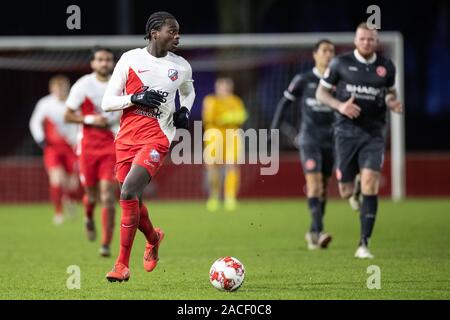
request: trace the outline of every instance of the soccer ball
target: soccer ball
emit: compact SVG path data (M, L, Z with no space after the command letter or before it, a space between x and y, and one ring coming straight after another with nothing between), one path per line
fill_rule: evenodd
M244 281L245 275L245 270L243 264L237 259L233 257L228 256L217 259L213 264L210 269L209 275L211 284L217 289L223 291L234 291L241 287Z

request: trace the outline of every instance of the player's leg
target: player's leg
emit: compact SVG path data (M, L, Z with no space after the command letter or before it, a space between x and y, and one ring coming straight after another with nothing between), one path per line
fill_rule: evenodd
M235 210L237 205L236 200L237 194L239 187L240 173L238 165L234 164L226 164L225 167L224 190L224 206L227 211L231 211Z
M240 172L238 164L239 164L238 159L242 152L242 140L239 134L239 131L234 131L232 135L226 137L225 152L224 158L226 163L225 167L224 188L224 201L225 209L229 211L235 210L237 205L237 201L236 201L240 183Z
M83 197L83 202L85 214L85 227L88 240L93 241L96 239L96 231L94 219L94 213L98 197L98 166L99 164L98 157L83 153L79 156L80 180L83 185L85 193Z
M76 213L75 203L78 199L80 185L79 184L79 178L76 172L77 158L75 154L71 148L67 148L67 150L64 156L64 168L65 172L64 185L64 194L63 199L64 207L69 216L74 217Z
M98 188L95 184L94 186L84 186L85 193L83 197L83 202L85 213L85 228L87 237L89 241L95 241L96 237L96 229L94 219L94 213L98 196Z
M352 195L354 191L354 181L356 176L359 172L358 159L358 151L361 143L359 137L347 136L336 132L335 135L336 168L336 179L337 177L339 192L342 199L349 199Z
M115 205L116 201L115 196L116 188L116 184L114 181L106 180L100 180L99 184L99 188L100 200L102 207L101 211L102 229L102 241L100 251L100 255L106 257L110 257L110 245L112 241L114 227L115 221Z
M320 248L319 240L320 236L323 231L323 200L324 188L323 181L324 177L322 173L322 156L320 146L313 144L302 144L300 147L300 155L306 182L306 190L308 202L308 206L311 216L311 223L309 231L305 234L305 239L307 242L308 249L312 250Z
M110 256L110 246L112 239L114 226L115 216L116 193L117 183L114 174L116 159L115 152L110 154L106 154L100 157L98 167L99 191L100 200L102 207L101 211L102 225L102 245L100 249L100 254L105 257Z
M207 176L208 188L209 194L208 199L206 205L208 211L216 211L219 207L219 202L221 186L221 177L220 166L216 164L206 164Z
M361 169L361 180L362 202L360 212L361 236L358 250L355 255L359 258L373 258L373 256L368 249L369 243L373 230L378 209L378 197L380 176L380 172L382 167L384 152L384 140L382 136L379 136L370 138L361 150L359 156L359 161Z
M63 201L62 203L63 196L65 173L63 166L53 166L47 169L49 180L50 196L54 206L55 214L53 220L54 224L57 225L61 224L63 221Z

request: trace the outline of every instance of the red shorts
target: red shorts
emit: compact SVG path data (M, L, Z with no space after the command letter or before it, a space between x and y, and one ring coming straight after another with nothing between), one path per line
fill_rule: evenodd
M116 169L116 178L122 184L131 168L132 164L140 165L146 169L151 177L153 177L161 166L169 150L169 147L159 144L133 145L128 145L116 143L116 154L117 158Z
M48 146L44 148L44 164L47 171L52 168L58 167L62 166L67 173L72 174L76 169L77 157L73 149L69 146Z
M115 154L110 153L102 154L97 155L88 153L88 154L82 152L79 158L80 172L80 180L84 186L89 187L95 186L101 180L111 181L115 181L114 175L114 171L116 159Z

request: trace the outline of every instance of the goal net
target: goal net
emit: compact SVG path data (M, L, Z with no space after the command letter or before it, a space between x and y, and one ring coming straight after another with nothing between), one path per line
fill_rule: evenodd
M42 186L45 176L39 168L41 150L34 144L28 129L28 121L37 100L47 93L48 79L56 73L63 73L71 79L72 83L83 74L90 72L89 61L90 49L97 44L114 49L117 58L126 50L147 45L142 36L65 36L61 37L0 37L0 80L6 96L1 97L3 101L0 133L3 137L0 150L0 183L11 186L6 194L0 195L0 201L40 200L48 192ZM196 120L201 120L202 98L214 90L214 80L218 75L229 76L235 81L235 91L243 100L250 116L244 127L260 129L269 127L278 102L294 74L313 68L312 47L319 39L326 38L335 43L337 54L353 49L353 33L307 33L294 34L182 35L179 53L191 63L197 96L191 116ZM404 133L403 117L391 113L388 147L390 158L391 195L394 200L400 200L405 196ZM400 33L384 31L381 35L381 51L393 60L397 68L396 86L403 102L403 41ZM299 124L299 108L289 108L280 127L280 152L294 151ZM186 176L183 182L172 182L178 186L179 194L189 195L193 188L198 188L198 179Z

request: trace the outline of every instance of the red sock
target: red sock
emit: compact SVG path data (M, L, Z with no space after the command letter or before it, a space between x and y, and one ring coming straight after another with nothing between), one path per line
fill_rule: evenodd
M157 233L156 233L150 220L148 215L148 211L144 203L143 202L140 208L140 217L138 229L144 234L146 238L149 243L154 244L157 242Z
M93 216L95 208L96 202L90 203L87 195L84 195L83 198L83 203L85 207L85 214L86 218L91 219L93 218Z
M62 198L63 194L62 189L58 186L50 186L50 193L51 201L53 202L56 214L62 214Z
M103 229L102 238L102 245L110 245L112 240L114 227L115 209L114 207L108 208L104 207L101 211L102 219L102 231Z
M134 239L139 223L139 202L136 198L135 200L120 200L120 205L122 209L121 225L120 232L120 247L119 256L117 262L123 263L127 268L129 265L129 260L132 247Z

